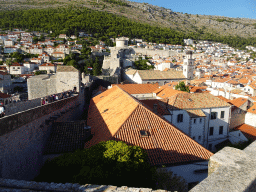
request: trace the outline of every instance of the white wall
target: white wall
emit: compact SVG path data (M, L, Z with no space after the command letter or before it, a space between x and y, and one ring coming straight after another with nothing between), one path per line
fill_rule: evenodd
M243 133L239 130L235 131L233 131L229 133L229 139L232 144L235 144L241 142L245 142L249 140L243 135Z
M226 139L228 135L229 125L229 118L230 116L229 111L229 107L224 107L222 108L216 108L206 109L202 109L203 111L206 115L206 122L205 120L207 130L206 130L205 134L205 138L208 138L208 145L211 144L212 144L212 147L213 151L215 150L214 145L215 145L221 142ZM211 118L210 116L211 112L217 112L217 118L212 120L209 118ZM222 126L223 126L223 134L219 135L219 127ZM213 134L214 135L209 136L210 131L210 127L214 127ZM224 118L220 118L221 116L221 111L225 111L225 113ZM204 146L208 149L208 146L207 147L205 142Z
M247 112L245 116L245 124L252 125L250 126L256 127L256 114L248 112Z
M133 78L133 81L139 84L142 84L142 80L141 77L140 77L138 72L136 72Z
M184 110L176 110L172 112L174 113L173 114L172 117L173 115L172 119L173 118L171 121L171 115L165 115L164 118L171 123L180 130L187 134L188 136L189 132L189 125L190 117L186 111ZM177 119L179 114L183 114L183 122L179 122L178 124Z
M199 144L203 145L204 127L205 129L205 117L202 117L198 118L192 118L191 125L191 138L198 142ZM194 123L194 119L196 119L196 123ZM199 137L199 136L201 136L200 140ZM200 120L201 118L201 122L200 124ZM194 137L196 138L193 138Z

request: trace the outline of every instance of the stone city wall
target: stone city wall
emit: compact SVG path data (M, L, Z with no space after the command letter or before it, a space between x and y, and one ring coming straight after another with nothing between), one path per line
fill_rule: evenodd
M164 56L166 57L173 56L177 55L177 52L169 50L156 50L152 49L138 48L133 48L136 53L142 53L144 55L154 56L156 54L160 56Z
M50 134L52 127L52 123L55 121L73 121L80 117L83 109L84 99L82 94L79 96L77 95L48 104L15 114L14 115L6 116L0 119L0 177L10 179L17 179L30 180L38 175L43 163L43 149Z
M108 185L100 185L86 184L84 185L68 183L63 184L61 183L53 183L40 182L28 181L20 180L4 179L0 179L0 190L3 189L4 191L8 191L8 189L15 189L15 191L20 192L27 190L26 191L41 191L62 192L68 192L72 191L81 192L94 192L92 191L105 192L169 192L165 190L153 190L150 188L137 188L124 186L120 187ZM173 191L176 192L178 191Z
M41 98L37 98L37 99L30 100L17 102L13 102L6 105L5 106L5 114L6 116L17 113L23 111L33 108L38 107L36 106L41 106Z
M247 192L256 191L256 169L255 171L256 163L255 157L256 151L256 140L243 150L238 149L230 147L226 147L221 150L213 155L210 159L208 169L208 177L201 182L189 191L191 192L217 192L221 191L230 192L239 191Z

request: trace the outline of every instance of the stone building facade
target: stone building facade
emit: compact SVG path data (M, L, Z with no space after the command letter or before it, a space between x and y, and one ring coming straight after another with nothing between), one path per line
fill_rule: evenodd
M80 71L71 66L59 66L58 65L56 74L47 74L35 76L27 80L28 88L28 98L29 100L41 97L45 97L45 96L63 92L64 91L73 90L75 87L77 92L81 91L80 90L81 84L81 75Z
M133 65L134 59L136 58L132 56L135 55L135 51L131 48L128 47L128 42L129 38L122 37L116 39L116 47L111 47L109 48L111 52L110 56L106 56L104 57L102 69L103 75L107 75L111 76L115 75L115 74L120 76L121 74L121 68L125 68Z

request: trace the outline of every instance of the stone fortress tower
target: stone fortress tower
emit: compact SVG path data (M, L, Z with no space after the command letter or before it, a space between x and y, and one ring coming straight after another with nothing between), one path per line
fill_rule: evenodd
M192 59L192 53L193 55L192 51L187 51L186 53L186 57L183 61L183 72L184 76L188 79L186 80L190 80L194 78L193 71L194 73L194 61L196 60Z
M129 48L128 45L129 38L123 37L119 37L121 38L116 38L116 47L111 47L109 48L111 53L110 56L104 56L103 64L102 69L103 75L111 76L116 75L120 76L121 74L121 69L124 68L132 66L134 61L135 61L135 52L133 48Z

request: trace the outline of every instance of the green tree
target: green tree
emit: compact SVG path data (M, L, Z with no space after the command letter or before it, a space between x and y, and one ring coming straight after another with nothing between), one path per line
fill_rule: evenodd
M101 65L97 56L96 58L93 65L93 75L96 76L100 75L101 73Z
M189 87L190 86L186 86L184 82L182 81L180 82L178 82L180 83L175 86L175 90L185 91L186 92L190 92Z
M12 64L12 59L8 58L7 60L6 58L6 65L7 65L9 69L9 74L10 72L10 67Z
M37 36L34 36L33 39L32 37L33 43L37 44L39 40Z

